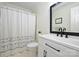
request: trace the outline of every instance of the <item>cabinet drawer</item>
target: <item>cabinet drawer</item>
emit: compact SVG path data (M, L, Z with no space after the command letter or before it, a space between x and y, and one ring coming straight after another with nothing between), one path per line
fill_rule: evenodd
M48 40L45 40L44 38L43 42L44 40L43 44L47 47L49 48L47 49L51 49L49 50L54 51L52 52L58 56L60 56L67 57L65 56L69 57L72 57L79 56L79 52L75 50L68 47L62 45L54 42L52 40L52 42Z

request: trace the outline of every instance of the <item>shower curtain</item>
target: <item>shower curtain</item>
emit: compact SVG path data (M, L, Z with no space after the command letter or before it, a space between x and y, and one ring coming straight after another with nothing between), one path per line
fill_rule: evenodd
M9 50L13 50L18 48L22 48L26 47L27 43L35 39L35 15L33 13L26 11L22 9L17 9L9 7L1 7L0 10L0 56L4 56L1 54L3 53L7 54L12 55L12 51ZM9 51L11 52L6 53L4 52Z

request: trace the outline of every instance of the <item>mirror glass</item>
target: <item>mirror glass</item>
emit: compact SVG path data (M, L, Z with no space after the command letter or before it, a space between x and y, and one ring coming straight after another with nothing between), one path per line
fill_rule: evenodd
M66 32L77 32L78 34L79 30L79 2L63 2L56 5L57 6L52 7L52 31L59 31L60 26L62 28L66 28Z

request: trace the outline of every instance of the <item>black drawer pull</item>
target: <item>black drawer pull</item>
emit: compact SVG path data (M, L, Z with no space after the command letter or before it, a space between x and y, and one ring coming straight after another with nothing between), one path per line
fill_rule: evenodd
M58 52L59 52L61 51L53 47L46 43L45 44L45 45L53 49Z

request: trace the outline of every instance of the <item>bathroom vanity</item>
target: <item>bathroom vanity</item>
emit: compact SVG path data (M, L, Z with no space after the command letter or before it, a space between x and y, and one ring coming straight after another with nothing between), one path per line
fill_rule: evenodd
M38 41L39 43L38 52L38 56L41 57L79 57L79 36L78 38L79 34L79 3L75 2L58 2L50 6L50 34L43 34L45 35L40 34L39 37Z
M38 39L39 44L38 51L38 56L41 57L79 57L79 40L77 39L68 38L62 37L62 39L59 35L57 38L56 34L47 34L41 35L40 33L39 37L39 41Z

